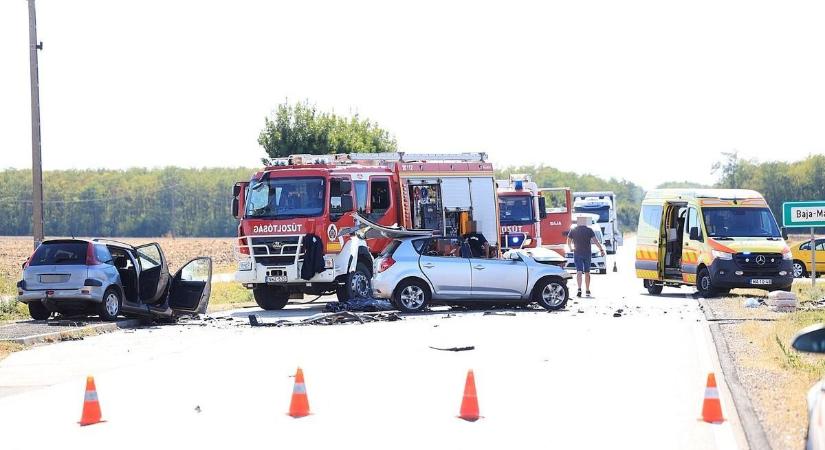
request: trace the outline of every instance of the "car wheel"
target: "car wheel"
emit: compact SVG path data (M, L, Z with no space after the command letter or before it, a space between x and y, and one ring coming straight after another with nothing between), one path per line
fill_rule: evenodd
M98 306L98 314L101 320L108 321L115 321L120 313L122 303L121 296L118 290L113 287L108 287L104 293L102 302Z
M284 308L287 304L289 300L289 293L286 288L279 286L271 286L261 285L253 288L253 295L256 302L259 307L265 310L279 310Z
M344 277L344 284L337 287L336 294L339 302L344 302L356 298L370 298L372 294L372 289L371 285L372 273L368 266L360 261L356 266L356 270Z
M393 294L393 303L400 311L412 313L413 312L419 312L423 310L431 300L431 293L425 283L421 281L413 279L409 279L401 282L396 288Z
M714 296L716 292L713 286L710 274L707 268L702 268L697 276L697 285L696 283L697 290L700 296L704 298L710 298Z
M47 320L51 315L51 311L48 310L42 302L38 301L28 302L28 308L30 316L35 320Z
M794 260L792 264L792 273L794 278L800 278L807 277L808 275L803 262L798 260Z
M650 280L644 280L643 283L644 286L647 290L650 295L658 295L662 293L664 285L658 284Z
M548 310L552 311L564 308L569 298L569 292L565 283L555 278L550 278L541 281L534 289L533 298L539 305Z

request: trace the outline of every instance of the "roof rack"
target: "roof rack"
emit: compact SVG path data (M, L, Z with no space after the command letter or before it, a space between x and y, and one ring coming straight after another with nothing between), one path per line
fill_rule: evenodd
M402 162L425 161L452 161L475 162L485 162L489 156L484 152L441 153L418 153L396 152L384 152L380 153L351 153L339 156L345 156L351 161L395 161Z

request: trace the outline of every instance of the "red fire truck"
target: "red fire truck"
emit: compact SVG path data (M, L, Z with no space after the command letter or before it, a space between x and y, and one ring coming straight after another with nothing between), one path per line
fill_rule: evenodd
M511 174L508 180L497 180L497 192L499 199L500 223L500 239L504 247L513 249L542 247L554 250L563 257L567 234L572 224L572 194L570 188L539 188L536 183L531 181L529 176L524 174Z
M344 230L355 225L354 212L377 224L387 226L399 225L407 229L427 229L446 236L464 235L472 222L494 249L498 247L498 215L493 167L484 153L434 154L413 154L400 152L326 155L296 155L274 160L271 165L254 174L250 181L236 183L233 192L232 215L239 220L237 246L238 268L235 279L252 290L257 304L267 310L283 308L291 298L302 298L304 294L321 295L335 292L340 300L371 295L372 258L389 242L381 238L365 240L349 236Z

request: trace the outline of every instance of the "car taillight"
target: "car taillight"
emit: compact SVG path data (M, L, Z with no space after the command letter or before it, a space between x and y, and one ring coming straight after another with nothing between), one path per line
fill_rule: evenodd
M390 257L384 257L380 262L378 268L378 273L383 272L390 268L395 262L395 260Z
M97 259L95 255L94 245L90 242L89 242L87 247L86 260L85 264L88 266L92 266L96 265L100 263Z

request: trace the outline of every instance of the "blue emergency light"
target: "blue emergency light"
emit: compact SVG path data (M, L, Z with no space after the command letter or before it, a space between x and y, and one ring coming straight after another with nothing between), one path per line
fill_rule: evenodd
M522 190L523 188L523 181L519 180L517 180L516 182L515 180L514 186L515 190Z

